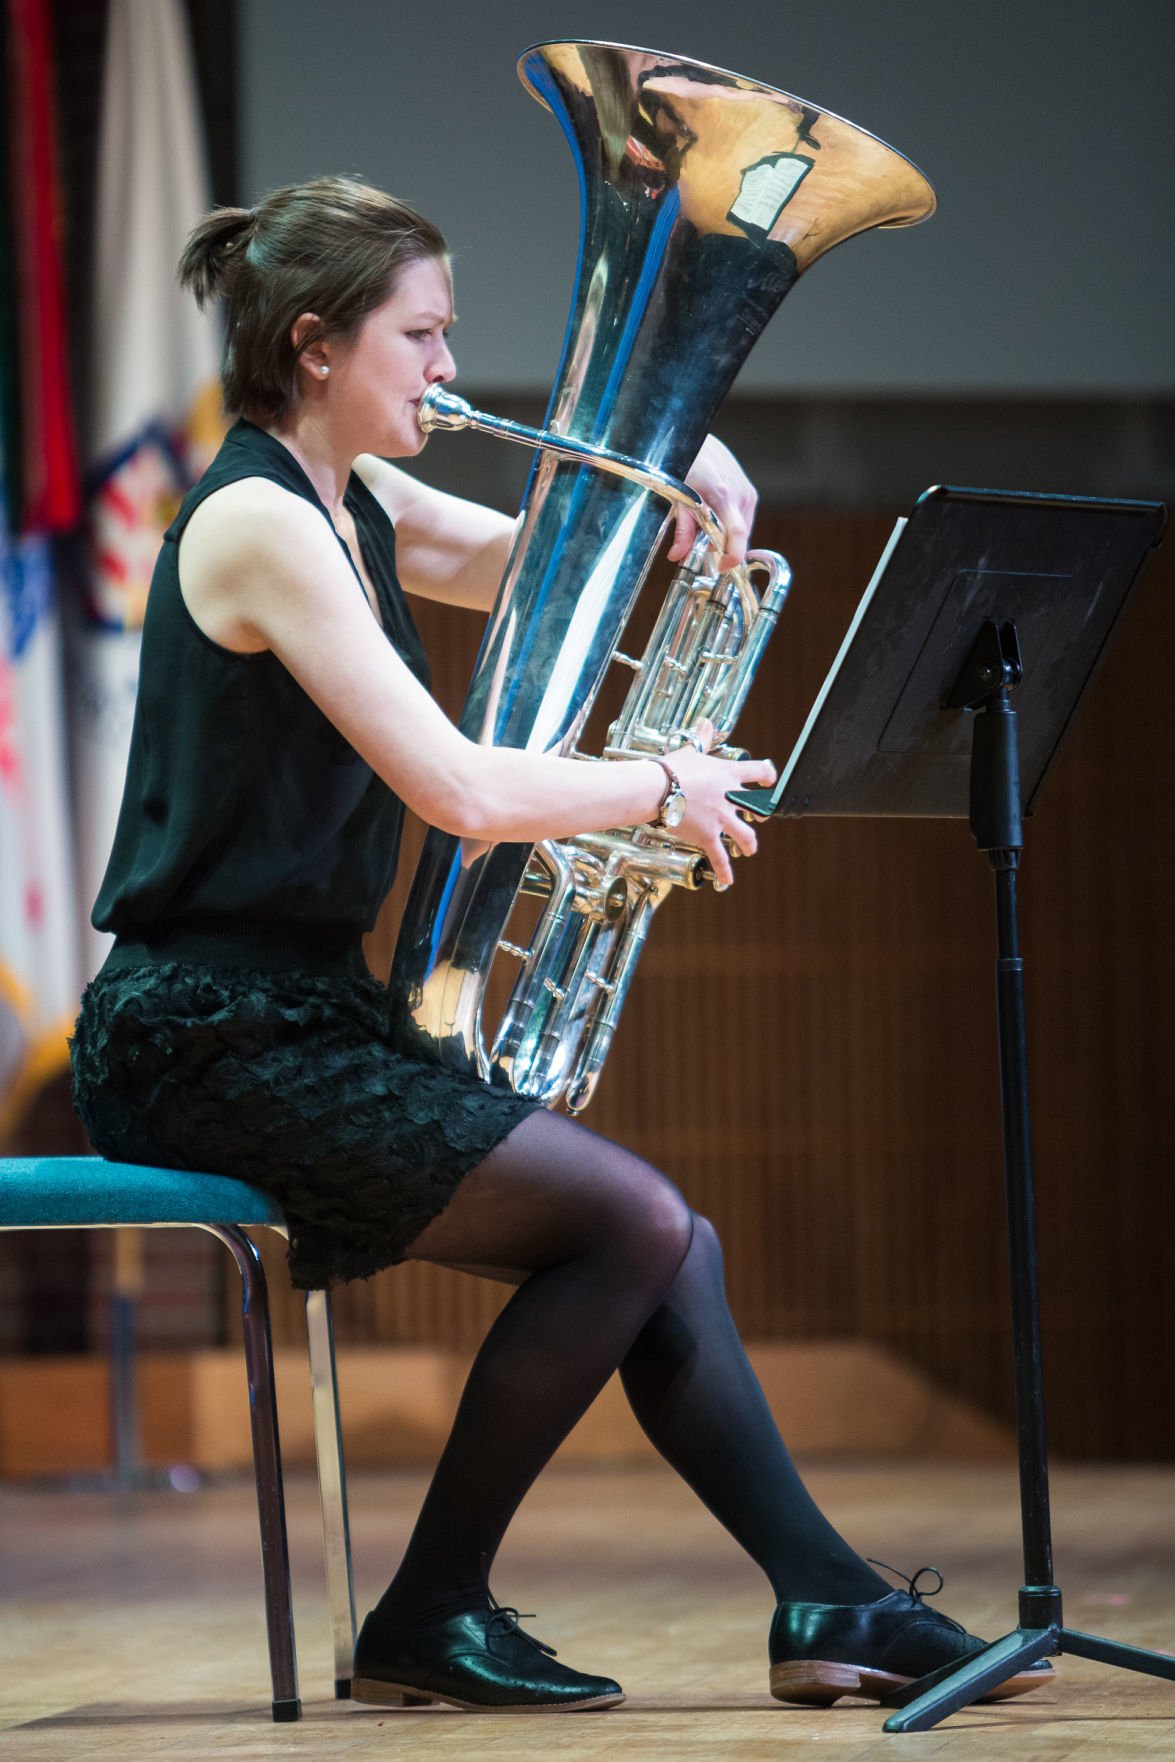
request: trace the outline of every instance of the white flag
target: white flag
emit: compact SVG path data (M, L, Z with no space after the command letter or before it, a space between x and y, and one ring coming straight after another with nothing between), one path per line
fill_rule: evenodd
M187 235L210 206L192 60L180 0L110 0L99 152L90 466L91 588L89 615L79 640L75 684L75 761L82 900L87 915L105 872L123 789L137 681L141 622L154 559L179 500L207 463L219 440L218 340L215 325L176 284L175 268ZM86 970L91 974L101 964L109 940L86 927Z

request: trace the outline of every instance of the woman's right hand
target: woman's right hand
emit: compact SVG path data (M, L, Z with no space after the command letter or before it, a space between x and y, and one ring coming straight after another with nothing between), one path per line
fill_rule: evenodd
M729 840L744 856L754 855L759 845L754 827L735 805L727 799L727 792L757 786L773 786L777 778L774 764L769 760L728 760L712 756L709 749L716 743L716 730L708 720L699 724L694 734L702 749L692 741L667 755L667 760L679 778L686 800L686 813L674 832L675 839L699 847L708 859L718 891L733 884L732 858L724 838Z

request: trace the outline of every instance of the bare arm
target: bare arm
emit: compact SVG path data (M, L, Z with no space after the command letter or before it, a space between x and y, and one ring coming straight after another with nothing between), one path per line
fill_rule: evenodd
M452 724L385 639L325 520L311 505L264 480L250 479L226 487L204 502L190 522L181 547L181 581L192 614L213 639L244 651L272 650L367 763L426 821L472 842L528 841L645 822L655 818L667 784L661 767L651 760L592 765L551 755L476 745ZM720 882L732 879L723 832L750 855L756 835L725 798L726 791L773 779L768 761L730 762L703 756L691 748L673 756L689 805L678 836L703 848Z
M397 570L406 592L489 613L492 607L514 536L515 523L502 513L424 485L388 461L364 454L354 466L386 509L397 531ZM728 550L719 565L728 569L743 560L758 498L753 486L731 451L713 436L707 437L685 480L706 499L728 532ZM676 561L687 555L698 529L687 510L678 509L669 560Z
M428 487L386 460L363 454L354 467L387 511L396 529L397 573L406 593L490 613L506 563L516 523L499 511Z

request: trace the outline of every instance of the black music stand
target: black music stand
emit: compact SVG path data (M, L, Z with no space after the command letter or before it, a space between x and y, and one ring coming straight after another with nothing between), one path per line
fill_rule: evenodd
M1021 811L1033 812L1048 768L1148 551L1161 540L1167 510L1163 504L941 488L929 489L895 531L776 789L732 793L731 799L756 813L966 817L994 872L997 920L997 1009L1025 1582L1019 1592L1019 1627L961 1664L946 1666L884 1698L898 1709L885 1723L887 1733L926 1730L1037 1660L1064 1652L1175 1680L1175 1658L1066 1629L1053 1572L1042 1374L1023 985L1017 921L1016 874L1022 850Z

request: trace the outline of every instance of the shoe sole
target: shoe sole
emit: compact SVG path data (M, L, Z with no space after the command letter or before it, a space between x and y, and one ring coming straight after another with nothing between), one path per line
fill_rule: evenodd
M851 1695L881 1701L892 1688L907 1686L916 1679L869 1668L825 1661L778 1662L770 1667L770 1693L778 1700L813 1706L830 1706L842 1696ZM976 1699L977 1703L993 1702L1029 1693L1054 1680L1056 1676L1051 1672L1022 1672L1010 1677Z
M618 1705L626 1699L622 1693L572 1701L477 1703L399 1683L356 1676L351 1682L351 1698L356 1701L381 1706L412 1706L442 1703L464 1711L488 1713L498 1712L521 1713L553 1713L605 1709Z

